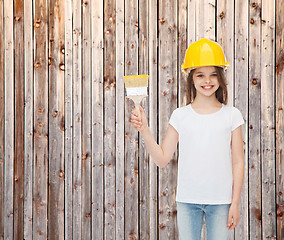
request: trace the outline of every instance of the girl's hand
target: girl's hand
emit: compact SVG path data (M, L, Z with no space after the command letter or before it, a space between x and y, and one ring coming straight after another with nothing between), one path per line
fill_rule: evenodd
M138 118L138 114L135 108L134 110L133 108L131 118L131 123L134 128L141 133L148 127L147 121L143 108L139 105L140 114L140 118Z
M229 210L228 219L228 223L227 228L230 230L234 229L238 224L240 219L240 217L238 205L236 205L232 204ZM233 218L233 223L232 221Z

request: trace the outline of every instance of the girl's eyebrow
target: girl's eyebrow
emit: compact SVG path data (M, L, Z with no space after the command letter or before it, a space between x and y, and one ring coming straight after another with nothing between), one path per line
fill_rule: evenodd
M211 72L211 74L218 73L215 71L213 72ZM203 72L197 72L196 74L202 73L203 75Z

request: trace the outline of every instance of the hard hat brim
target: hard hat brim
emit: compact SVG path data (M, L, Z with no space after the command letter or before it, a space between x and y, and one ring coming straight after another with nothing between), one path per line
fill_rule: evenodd
M184 65L181 65L182 71L188 75L190 71L196 69L200 67L209 67L207 66L213 67L211 66L217 67L221 67L225 70L227 70L230 65L229 61L228 63L227 61L225 65L206 65L202 66L188 67L184 67Z

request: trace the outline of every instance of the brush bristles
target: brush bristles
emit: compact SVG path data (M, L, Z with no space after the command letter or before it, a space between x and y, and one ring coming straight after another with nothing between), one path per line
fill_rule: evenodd
M144 87L148 87L148 75L130 75L128 76L124 76L125 87L127 88Z

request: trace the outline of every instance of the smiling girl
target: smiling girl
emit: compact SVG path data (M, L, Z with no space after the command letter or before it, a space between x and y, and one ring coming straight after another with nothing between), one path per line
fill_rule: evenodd
M152 158L159 167L165 167L169 162L179 143L178 176L177 193L176 197L177 205L177 220L180 240L196 240L201 239L201 231L205 217L207 240L229 240L229 231L237 226L240 218L239 209L239 202L243 183L244 171L243 143L242 138L242 126L244 122L241 112L233 106L227 106L227 85L223 70L230 64L225 61L224 54L219 44L207 39L201 39L188 47L182 69L188 74L187 81L187 105L174 110L170 118L166 135L161 146L157 144L152 135L148 126L145 114L140 106L141 118L133 109L131 118L132 126L142 134L148 151Z

